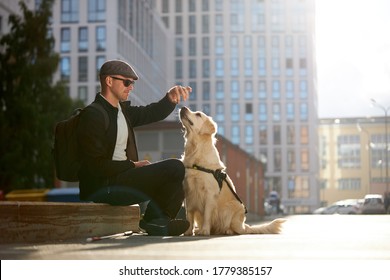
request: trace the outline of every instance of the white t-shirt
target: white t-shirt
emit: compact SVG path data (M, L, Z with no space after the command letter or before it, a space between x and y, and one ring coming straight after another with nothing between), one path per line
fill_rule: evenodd
M121 106L118 103L118 108L117 129L117 134L116 143L112 159L115 160L119 161L123 160L127 160L126 151L127 142L128 138L128 129L124 114L123 114Z

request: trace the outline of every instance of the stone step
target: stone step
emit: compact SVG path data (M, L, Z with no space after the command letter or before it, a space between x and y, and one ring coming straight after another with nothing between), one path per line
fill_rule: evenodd
M140 210L138 205L124 206L111 206L107 204L96 203L60 202L42 202L20 201L0 201L0 243L21 243L44 242L52 242L108 235L129 231L139 231Z

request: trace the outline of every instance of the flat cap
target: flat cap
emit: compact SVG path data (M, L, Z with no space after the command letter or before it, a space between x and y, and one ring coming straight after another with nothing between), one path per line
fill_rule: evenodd
M109 60L104 63L100 69L100 76L120 75L125 77L135 79L133 80L138 80L138 76L132 67L127 63L123 61L119 60Z

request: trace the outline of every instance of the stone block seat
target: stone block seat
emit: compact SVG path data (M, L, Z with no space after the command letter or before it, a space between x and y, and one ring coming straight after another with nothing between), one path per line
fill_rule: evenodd
M140 209L138 205L124 206L111 206L107 204L97 203L71 202L22 201L0 201L0 243L22 243L45 242L55 242L99 236L109 235L129 231L139 232Z

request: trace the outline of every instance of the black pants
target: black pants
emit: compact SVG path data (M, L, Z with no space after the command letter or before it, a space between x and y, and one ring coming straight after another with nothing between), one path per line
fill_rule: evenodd
M183 163L177 159L168 159L142 167L131 169L118 175L114 178L110 178L109 186L103 188L91 196L89 200L99 203L107 203L113 205L130 205L139 203L149 201L147 208L144 215L144 220L150 220L156 218L164 218L168 217L172 219L176 217L184 200L184 192L182 183L185 175L185 169Z

